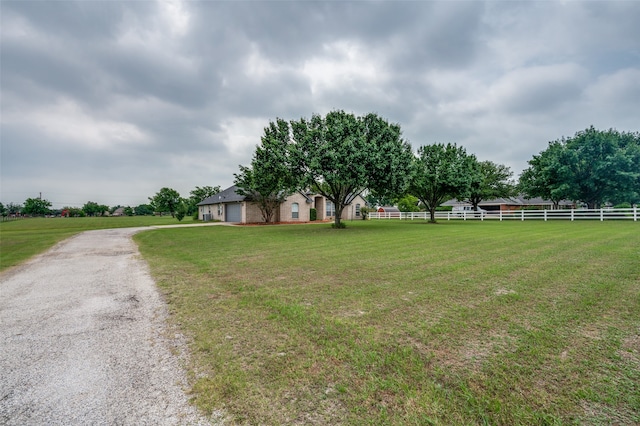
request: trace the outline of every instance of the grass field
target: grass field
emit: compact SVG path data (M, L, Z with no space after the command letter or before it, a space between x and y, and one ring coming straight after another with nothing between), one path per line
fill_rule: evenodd
M35 255L44 251L62 240L80 232L97 229L132 227L186 223L193 223L191 219L187 218L181 222L169 216L126 216L122 217L96 217L74 218L33 218L5 221L0 222L0 271L16 265Z
M134 236L171 308L173 320L192 338L191 374L194 402L207 413L222 408L235 424L457 424L640 424L640 229L636 223L604 222L442 222L433 226L422 222L349 222L347 230L333 230L327 225L191 228L144 232Z

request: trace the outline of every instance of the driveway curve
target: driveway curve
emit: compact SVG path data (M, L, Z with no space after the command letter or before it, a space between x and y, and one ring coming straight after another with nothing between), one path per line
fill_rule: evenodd
M131 237L134 233L150 228L127 228L84 232L64 241L19 267L0 275L0 425L210 425L214 420L204 418L189 403L185 393L186 379L182 365L185 352L184 338L166 325L167 309Z

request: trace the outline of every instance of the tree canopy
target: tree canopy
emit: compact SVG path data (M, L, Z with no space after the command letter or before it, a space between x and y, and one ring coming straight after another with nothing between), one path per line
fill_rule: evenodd
M135 213L135 215L141 216L142 215L153 215L154 211L152 206L148 204L140 204L133 209Z
M548 143L548 148L528 161L529 168L525 169L520 176L518 186L518 190L530 198L535 197L540 197L552 201L555 210L557 209L561 200L565 199L567 195L561 185L561 178L559 174L560 168L559 160L563 145L558 141Z
M410 145L402 139L400 125L390 123L373 113L360 117L339 110L330 112L324 117L314 114L310 120L304 118L291 122L293 139L292 152L293 167L301 185L310 187L327 198L335 207L335 227L341 227L342 210L366 189L381 197L401 194L408 182L412 156Z
M529 167L521 174L520 187L528 196L539 196L551 199L555 203L564 198L584 203L590 208L596 208L607 202L637 202L640 197L640 133L621 133L615 130L601 131L592 127L576 133L574 137L550 142L548 148L529 161Z
M278 118L275 122L270 122L269 126L264 129L264 133L261 139L261 145L257 145L250 167L240 166L240 173L234 175L239 194L246 196L258 205L264 220L268 223L273 220L278 208L286 199L292 193L300 186L293 172L293 167L291 161L291 143L289 122Z
M397 200L397 204L398 208L401 212L416 212L420 211L419 203L419 199L412 195L405 195L405 196Z
M109 211L109 207L105 205L101 205L93 201L89 201L83 205L82 210L87 216L103 216L104 212Z
M182 203L182 199L177 191L173 189L167 187L163 187L154 196L149 198L151 205L155 211L161 213L166 212L170 213L172 217L175 217L176 212Z
M187 210L186 214L191 215L197 212L197 204L205 199L214 195L220 192L220 186L205 186L201 187L197 186L192 190L190 192L190 196L188 200L186 200L187 206Z
M34 215L45 215L49 213L52 203L45 199L37 198L27 198L24 203L22 210L23 214Z
M445 144L436 144L423 146L418 149L418 154L413 163L413 172L408 192L417 197L426 207L430 214L430 221L435 223L435 212L437 207L444 202L453 198L463 199L468 197L474 173L475 156L467 154L464 148L449 143Z
M5 207L7 214L11 215L15 215L20 213L22 210L23 206L20 204L9 202Z
M509 167L489 161L475 161L469 193L467 200L472 205L474 210L478 211L478 205L481 201L503 197L510 197L515 191L515 185L511 180L513 174Z

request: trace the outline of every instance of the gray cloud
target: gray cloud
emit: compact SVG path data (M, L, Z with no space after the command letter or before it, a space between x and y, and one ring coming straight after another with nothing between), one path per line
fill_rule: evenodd
M58 204L80 205L90 200L110 205L143 203L162 186L174 187L184 196L197 185L230 185L239 164L248 164L265 126L277 117L293 119L338 108L362 114L372 111L402 125L403 135L415 146L436 142L456 142L482 158L504 163L518 173L550 141L591 126L637 132L640 113L640 4L634 2L201 2L175 0L158 2L31 2L3 1L1 16L1 202L20 202L39 193Z

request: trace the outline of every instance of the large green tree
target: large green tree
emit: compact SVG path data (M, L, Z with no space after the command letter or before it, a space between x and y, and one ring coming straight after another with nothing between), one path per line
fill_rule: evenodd
M640 204L640 132L622 132L617 135L619 149L624 152L623 171L626 180L628 184L620 186L620 190L616 192L613 196L609 197L608 201L614 204L628 203L633 204Z
M472 205L474 210L478 211L478 205L481 201L504 197L508 197L514 194L515 190L515 185L511 179L513 175L509 167L489 161L475 161L472 176L473 176L470 187L470 191L467 200Z
M528 161L529 167L521 173L517 187L519 192L523 193L528 198L539 197L543 199L552 201L554 209L558 209L560 201L568 197L567 188L562 185L560 170L561 165L560 161L561 157L561 153L564 148L560 141L549 142L548 148Z
M105 205L101 205L97 203L92 201L89 201L83 205L82 209L87 216L101 216L105 213L104 212L109 210L109 207Z
M425 206L430 213L430 221L435 222L435 214L437 206L452 198L465 199L469 195L474 174L475 156L467 154L465 148L450 144L436 144L423 146L418 149L418 154L413 163L413 171L409 191L413 195L417 197Z
M162 213L168 212L174 218L177 210L183 202L183 201L179 193L175 190L167 187L162 187L153 197L149 197L150 203L154 211Z
M135 215L139 215L137 216L144 215L153 215L154 211L152 206L148 204L140 204L134 208Z
M529 161L530 167L523 172L520 179L520 185L529 195L548 197L555 201L564 198L584 203L590 208L596 208L607 202L632 202L638 199L640 192L640 133L621 133L613 129L601 132L592 126L587 129L576 133L574 137L551 142L547 149Z
M390 123L373 113L360 117L339 110L330 112L324 117L314 114L310 120L304 118L291 122L293 141L292 150L295 169L302 182L324 196L335 205L335 227L342 227L341 216L344 208L366 189L377 196L392 198L402 193L408 183L412 154L410 145L401 138L401 130L399 125Z
M27 198L24 203L22 210L23 214L34 215L45 215L49 213L52 203L45 199L37 198Z
M246 196L258 205L264 220L268 223L273 220L278 209L285 199L299 187L298 181L295 176L291 160L291 143L289 122L278 118L275 122L270 122L269 126L265 127L261 141L261 145L257 146L250 167L240 166L240 173L234 175L238 193Z

